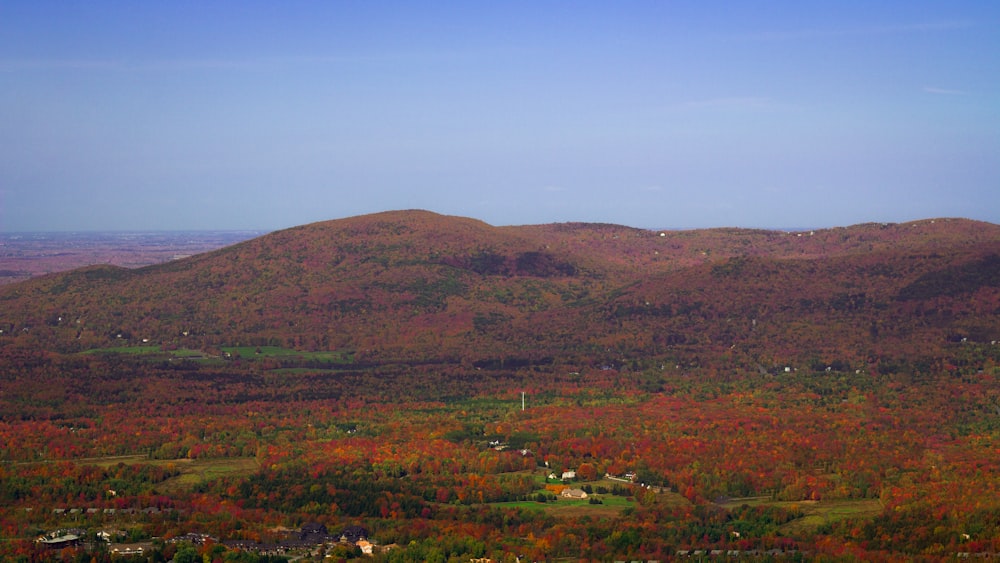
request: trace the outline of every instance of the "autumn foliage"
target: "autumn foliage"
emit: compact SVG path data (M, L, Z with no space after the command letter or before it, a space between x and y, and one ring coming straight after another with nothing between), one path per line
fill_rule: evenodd
M179 549L165 540L192 532L264 545L311 521L334 529L363 524L388 551L374 556L385 560L552 559L674 559L679 552L716 549L764 556L768 551L845 560L933 560L1000 551L1000 226L961 220L867 225L800 233L735 229L660 233L610 225L570 224L496 228L474 220L417 212L394 212L298 227L183 260L135 270L98 266L0 287L0 533L0 558L75 560L80 551L44 552L34 538L59 528L112 529L154 545L160 555ZM199 554L222 560L259 560L258 552L221 543ZM95 539L85 553L99 561L113 558ZM560 497L565 488L587 491L586 501Z

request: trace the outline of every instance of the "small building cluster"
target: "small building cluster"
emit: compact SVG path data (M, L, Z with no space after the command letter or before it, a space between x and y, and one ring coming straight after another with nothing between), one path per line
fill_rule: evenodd
M560 495L564 498L581 500L580 499L588 499L588 493L581 489L571 488L567 488L562 491Z
M290 532L286 539L277 543L265 544L247 540L219 540L205 534L191 533L169 540L175 542L187 542L198 545L208 542L219 543L230 549L237 549L267 555L285 555L305 551L314 552L324 547L329 548L344 544L355 546L365 555L374 555L378 546L369 539L370 533L367 529L357 525L348 526L339 533L330 533L324 524L316 523L306 523L297 531Z
M547 477L550 480L557 480L568 481L576 479L577 475L574 470L568 470L564 471L559 475L553 472L549 473Z
M73 528L74 529L61 529L42 536L36 540L38 544L46 548L58 550L69 547L77 547L81 545L86 532L85 530Z
M342 544L356 547L365 555L375 555L389 550L392 546L379 546L370 539L370 531L360 526L348 526L338 533L330 533L323 524L315 523L304 524L298 531L291 531L286 539L279 542L266 544L248 540L221 540L208 534L193 532L167 539L165 542L175 544L188 543L194 545L219 544L231 549L252 552L262 555L287 555L306 552L314 554L325 548L332 548ZM87 531L83 529L74 528L57 530L39 537L36 542L43 547L54 550L83 547ZM133 544L111 543L121 535L103 530L97 533L97 539L110 543L109 552L118 555L142 555L153 547L151 542Z

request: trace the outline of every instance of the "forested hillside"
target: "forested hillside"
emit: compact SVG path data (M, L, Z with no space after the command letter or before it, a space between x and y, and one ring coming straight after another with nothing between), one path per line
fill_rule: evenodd
M960 553L1000 553L1000 226L966 220L942 219L796 232L737 229L663 232L585 223L503 227L420 211L398 211L305 225L190 258L138 269L96 266L0 287L0 537L0 556L71 560L83 551L99 560L113 558L111 547L95 538L100 529L116 529L164 558L186 548L222 560L263 560L287 530L318 521L331 530L361 524L386 551L371 556L386 560L551 559L673 559L703 549L755 560L794 556L876 560L949 559ZM93 541L56 551L34 540L37 535L64 528L83 529ZM319 549L343 559L361 555L360 550L334 542ZM210 546L166 542L190 532L210 534ZM566 489L586 491L590 500L561 496Z
M609 350L622 357L656 356L668 350L707 354L733 349L753 357L840 354L853 361L887 351L923 349L957 338L986 339L995 327L996 291L1000 258L1000 226L965 221L928 221L903 225L869 225L802 233L726 229L682 232L652 232L615 226L582 224L495 228L477 221L419 212L396 212L314 224L279 232L213 253L139 270L98 266L19 285L1 293L0 326L17 341L39 342L46 348L67 353L130 342L202 349L224 345L272 345L304 350L350 350L366 361L478 362L510 358L588 363Z

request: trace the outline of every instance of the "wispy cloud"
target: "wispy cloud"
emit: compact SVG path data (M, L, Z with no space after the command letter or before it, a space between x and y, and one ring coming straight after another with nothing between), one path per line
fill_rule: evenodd
M442 51L444 52L395 52L308 56L269 56L241 59L207 58L187 59L152 59L148 60L102 59L0 59L0 72L51 70L95 70L128 72L161 71L212 70L265 70L296 66L349 64L379 62L401 62L408 63L439 60L455 60L474 57L471 53Z
M937 87L926 86L923 87L923 91L930 94L943 95L964 95L967 93L961 90L941 88Z
M0 59L0 71L13 72L18 71L75 69L82 70L111 70L123 68L121 63L113 60L55 59L10 59L6 60Z
M767 97L720 97L698 100L694 100L681 103L678 107L685 109L758 109L768 107L772 105L772 100Z
M755 32L728 37L733 39L763 41L777 41L807 39L817 39L853 36L870 36L960 30L966 29L976 26L974 22L963 20L893 24L831 28L826 29L818 28L792 30Z
M19 71L74 70L118 71L125 72L201 70L199 69L261 69L286 65L322 62L333 62L333 58L322 59L278 58L236 59L206 59L163 59L130 61L132 60L36 59L0 60L0 71L14 72Z
M129 61L121 60L48 59L22 59L18 60L0 60L0 71L12 72L21 71L76 70L121 71L175 70L225 68L249 68L261 66L269 62L265 59L240 61L236 60L208 59L176 60Z

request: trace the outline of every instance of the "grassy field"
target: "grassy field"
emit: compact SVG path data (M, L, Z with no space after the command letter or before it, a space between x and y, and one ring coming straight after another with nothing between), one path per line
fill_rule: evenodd
M157 345L146 345L144 346L123 346L103 348L87 350L81 353L88 354L132 354L136 355L153 354L158 354L162 352L161 347Z
M211 357L199 350L187 349L183 348L171 350L163 350L159 345L144 345L140 346L124 346L92 349L81 352L83 354L118 354L135 356L139 356L146 360L186 359L201 360Z
M623 510L637 506L635 501L632 497L628 497L609 494L594 494L590 497L601 499L602 504L590 504L590 499L580 500L561 498L549 502L525 501L490 503L493 507L515 507L533 510L541 510L558 517L578 517L586 515L594 517L617 517ZM625 486L622 482L601 479L596 481L584 482L575 482L567 485L572 488L579 488L588 485L595 490L599 487L604 487L610 490L616 486ZM519 472L523 474L530 474L540 489L547 485L558 484L562 481L547 479L548 469ZM688 504L687 499L674 493L662 493L657 496L657 502Z
M238 357L242 359L259 359L270 358L282 360L305 361L337 364L348 363L353 360L349 352L329 351L308 352L272 346L227 346L220 349L231 357ZM150 359L164 359L168 358L183 359L207 359L212 358L203 351L188 349L164 350L158 345L151 345L129 346L120 346L86 350L83 354L124 354L148 357Z
M104 468L115 466L121 463L128 465L140 463L154 463L145 455L123 455L121 456L111 456L95 458L84 458L75 460L75 462L80 464L95 465Z
M341 352L333 351L308 352L272 346L236 346L234 347L222 347L223 352L246 359L253 358L268 358L323 362L328 363L345 363L351 361L349 355Z
M635 506L635 502L619 496L607 495L595 495L601 500L603 504L590 504L588 500L574 500L559 498L559 500L542 503L534 501L524 501L491 503L490 506L503 507L510 507L544 511L554 516L563 517L579 517L585 515L596 517L615 517L627 508Z
M720 504L724 507L733 508L744 504L753 505L759 505L778 506L802 511L804 516L781 526L780 531L786 535L795 535L813 532L822 525L850 518L871 518L882 512L883 508L881 502L877 499L853 499L814 501L771 501L766 498L736 499Z
M161 483L158 487L163 493L171 493L187 490L199 484L222 476L241 475L249 475L257 471L259 467L256 458L235 458L189 459L158 460L150 459L144 455L135 455L131 456L116 456L80 459L76 462L103 467L113 467L120 463L129 464L146 464L179 470L180 474Z
M224 476L249 475L257 471L259 466L255 458L217 458L215 459L202 459L190 460L184 459L163 461L157 460L152 463L178 469L181 474L162 483L159 487L165 494L187 490L199 484Z

